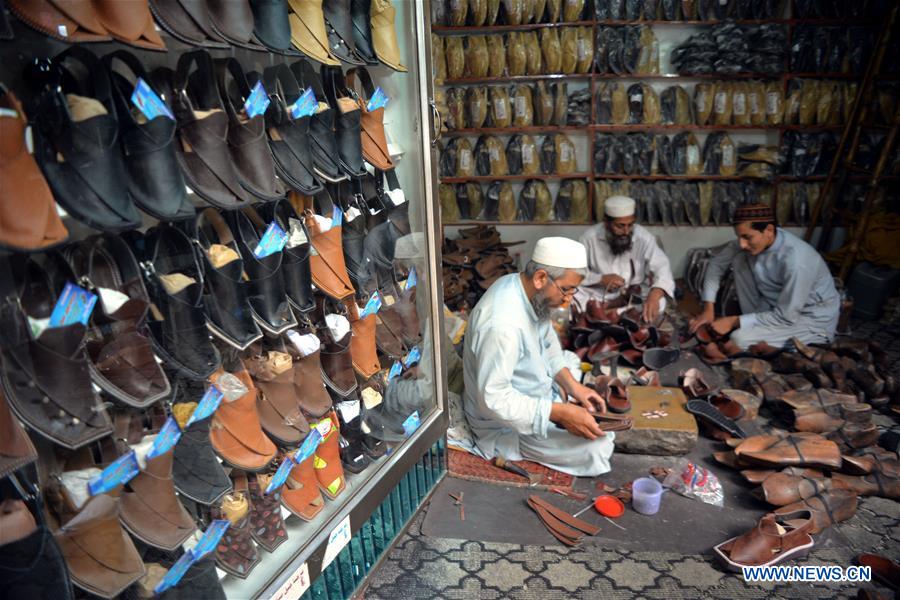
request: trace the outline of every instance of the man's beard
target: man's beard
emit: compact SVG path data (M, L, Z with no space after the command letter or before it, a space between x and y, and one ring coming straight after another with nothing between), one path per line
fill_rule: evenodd
M632 249L632 234L627 235L611 236L608 241L612 253L616 256L623 254Z
M546 296L542 290L538 290L530 300L531 305L539 321L549 321L552 308L550 304L550 300L547 295Z

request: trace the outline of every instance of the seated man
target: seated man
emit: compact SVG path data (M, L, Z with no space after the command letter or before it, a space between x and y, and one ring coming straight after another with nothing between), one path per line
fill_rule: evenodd
M653 322L665 308L666 297L673 298L675 285L668 258L659 246L654 235L635 222L635 200L625 196L612 196L604 202L605 222L592 227L582 235L581 241L586 247L588 255L588 271L575 299L584 307L590 298L613 300L633 285L640 285L643 302L643 317L646 322Z
M824 343L834 338L840 310L840 298L825 262L815 249L794 235L777 227L773 210L767 205L750 205L737 208L733 222L737 240L729 244L709 261L702 292L703 312L690 323L692 332L708 322L718 334L731 334L730 339L743 350L760 341L781 348L794 336L804 343ZM736 290L742 315L715 319L714 304L721 280L730 265L733 269Z
M595 476L609 471L614 435L601 430L591 413L605 411L605 404L596 392L576 381L566 366L558 337L551 323L551 309L562 306L576 291L587 262L584 246L571 239L555 237L540 239L524 272L502 276L486 292L470 315L464 347L464 411L475 437L476 449L484 458L502 457L508 460L531 460L576 476Z

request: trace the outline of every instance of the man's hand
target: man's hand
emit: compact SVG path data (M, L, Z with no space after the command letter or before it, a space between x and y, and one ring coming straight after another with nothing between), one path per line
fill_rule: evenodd
M606 404L602 397L593 389L576 382L568 392L574 403L578 404L593 414L606 412Z
M707 302L703 311L696 317L690 321L690 327L689 329L690 333L694 333L701 327L714 321L715 319L714 304L710 302Z
M664 297L665 293L661 288L652 288L649 293L643 305L643 318L644 322L650 324L655 323L660 311L660 300Z
M584 438L589 440L593 440L605 434L591 414L581 406L574 404L561 403L557 402L552 404L550 415L550 420L564 428L570 433L576 436Z
M602 276L599 285L609 290L616 290L622 288L625 284L625 280L621 277L615 274L609 274Z
M715 332L721 336L725 336L738 327L740 322L738 316L732 316L728 317L722 317L711 322L710 326Z

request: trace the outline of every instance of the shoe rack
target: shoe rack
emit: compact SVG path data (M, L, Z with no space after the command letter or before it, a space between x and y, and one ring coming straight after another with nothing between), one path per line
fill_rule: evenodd
M778 174L766 179L739 175L604 174L593 171L595 134L697 132L700 137L715 131L726 131L734 143L765 143L783 148L784 136L789 132L809 133L832 132L838 136L845 125L809 125L787 124L735 125L597 124L596 101L599 84L616 80L626 86L636 82L687 86L704 81L740 81L755 80L780 82L785 101L792 81L810 79L849 82L862 80L863 72L791 72L791 48L798 27L867 27L876 36L881 22L873 18L793 18L798 12L792 0L784 2L781 18L754 20L727 20L738 25L781 25L786 29L785 63L781 74L744 73L726 74L678 74L670 64L668 53L680 42L692 35L727 21L721 20L591 20L513 25L471 26L432 25L432 33L443 38L464 35L504 34L509 32L538 31L548 28L590 27L596 44L598 29L607 26L650 26L660 39L664 36L673 41L665 51L660 41L660 70L668 69L673 71L659 74L613 73L596 73L593 56L589 74L547 74L500 77L448 78L437 83L443 89L489 84L508 85L541 81L570 83L589 87L591 100L591 124L586 126L549 126L465 128L443 131L441 140L467 136L474 149L475 141L482 134L500 135L504 144L513 134L543 134L566 133L575 144L580 172L571 174L439 177L442 184L478 182L486 195L488 183L495 181L525 182L530 179L556 182L571 178L587 181L590 222L555 221L487 221L472 219L442 223L449 226L479 223L508 226L570 225L583 227L594 223L596 200L594 183L601 180L647 182L746 182L770 186L773 209L777 206L780 183L823 183L827 177L827 164L822 174L799 177L787 174ZM594 16L593 1L586 0L582 17ZM866 180L866 175L852 175L850 181L861 183ZM883 178L889 182L900 183L900 176L893 175ZM521 188L514 191L518 205ZM693 92L689 86L688 91L693 107ZM586 155L579 155L582 148L586 148ZM539 152L541 141L539 137L536 141ZM900 80L900 76L894 75L893 80ZM555 201L556 192L551 190Z

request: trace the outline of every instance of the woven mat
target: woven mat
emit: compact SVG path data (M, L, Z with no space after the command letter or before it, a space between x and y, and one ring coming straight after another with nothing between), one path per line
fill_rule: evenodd
M520 476L494 466L488 461L465 451L449 448L448 457L448 474L457 478L488 483L498 485L520 487L529 487L529 483ZM573 486L575 477L531 461L509 461L531 473L537 473L542 475L542 481L532 489L546 489L552 487L569 488Z

